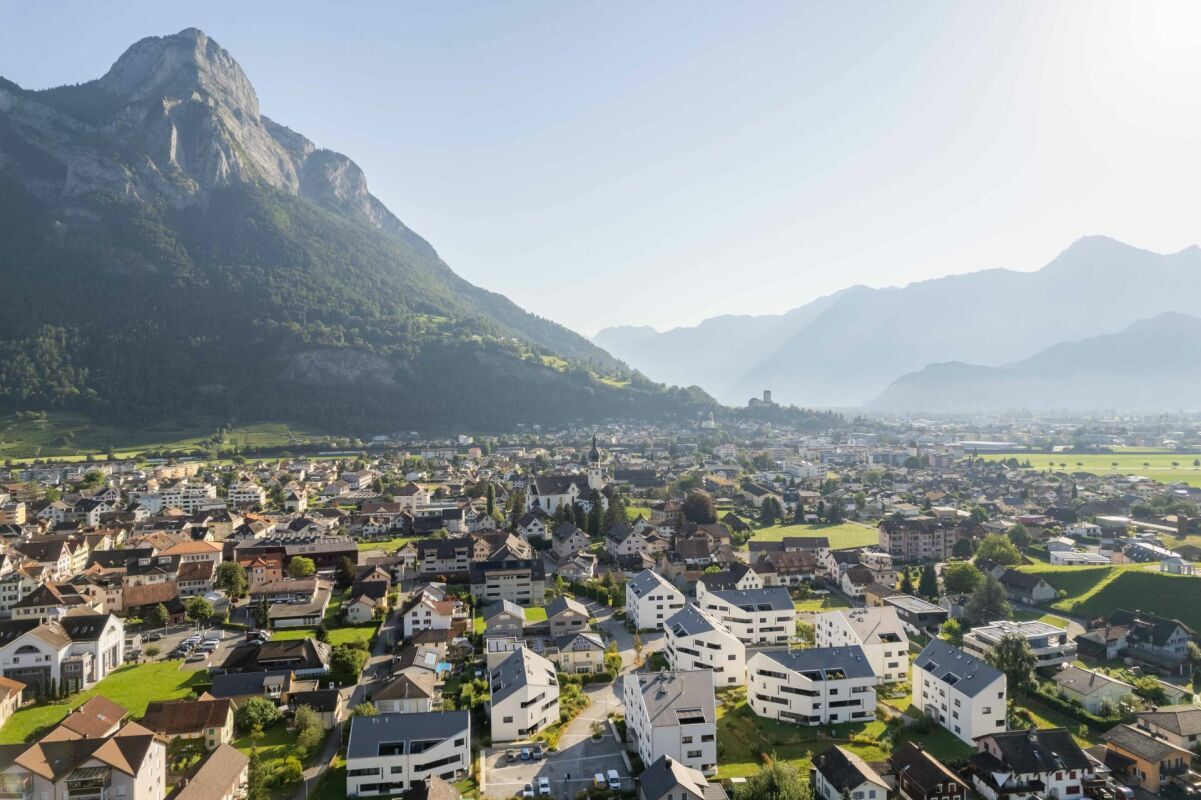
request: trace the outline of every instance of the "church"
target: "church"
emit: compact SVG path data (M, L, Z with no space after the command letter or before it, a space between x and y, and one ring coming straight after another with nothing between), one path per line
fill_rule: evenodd
M566 505L579 504L586 512L591 510L593 491L601 492L607 484L604 461L593 435L591 448L588 454L588 465L586 474L564 475L553 475L532 478L527 486L525 511L539 508L552 515L559 507ZM607 499L602 493L600 497L603 508L607 507Z

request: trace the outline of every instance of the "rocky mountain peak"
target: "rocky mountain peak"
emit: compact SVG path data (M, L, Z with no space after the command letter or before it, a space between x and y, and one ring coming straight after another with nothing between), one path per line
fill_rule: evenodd
M189 27L173 35L145 38L133 44L98 82L99 87L130 103L147 101L158 102L164 98L193 99L208 99L249 120L258 120L260 115L258 99L248 78L231 55L203 32Z

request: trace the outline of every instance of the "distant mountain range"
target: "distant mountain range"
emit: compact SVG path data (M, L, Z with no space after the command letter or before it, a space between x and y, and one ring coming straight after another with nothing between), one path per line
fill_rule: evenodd
M1043 411L1084 408L1150 412L1201 408L1201 317L1171 312L1133 323L1120 332L1059 344L1027 359L996 367L979 366L955 362L935 364L897 379L871 405L883 411L970 412L1017 410Z
M646 380L590 341L454 274L427 241L403 224L368 191L365 175L354 162L261 115L253 86L231 55L198 29L141 40L128 49L102 78L35 92L0 80L0 411L65 408L124 423L212 414L229 419L304 422L334 432L468 425L480 429L609 417L694 417L715 405L702 391L670 389Z
M777 316L718 317L694 327L651 333L645 329L605 329L593 341L654 379L698 384L724 402L738 405L770 388L776 401L811 406L860 407L879 399L879 406L917 411L946 406L922 390L937 374L957 370L945 362L961 362L964 369L1010 365L1036 356L1057 345L1118 333L1137 321L1176 311L1187 314L1201 306L1201 249L1195 246L1173 254L1155 254L1105 237L1090 236L1076 242L1040 270L1028 272L993 269L919 282L900 288L853 287ZM1060 408L1105 408L1104 396L1079 396ZM915 387L906 395L893 383L903 377ZM1164 398L1167 408L1188 405ZM931 376L912 377L931 366Z

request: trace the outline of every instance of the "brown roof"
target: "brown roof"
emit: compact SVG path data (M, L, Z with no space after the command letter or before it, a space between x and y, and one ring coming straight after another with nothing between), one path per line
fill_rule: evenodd
M136 586L132 586L124 588L124 603L126 607L137 607L151 604L164 603L178 598L178 588L174 582L164 581Z
M0 697L7 697L15 693L21 692L26 688L25 684L15 680L6 677L0 676Z
M219 800L230 794L230 788L237 785L240 780L243 771L247 769L249 761L248 757L230 745L223 743L215 749L194 773L189 781L175 794L175 800Z
M59 726L87 738L104 737L130 713L124 707L102 696L96 695L77 708L62 721Z
M213 575L216 564L210 560L201 561L187 562L180 565L176 578L177 582L200 581L205 581L210 579Z
M168 736L201 732L206 729L224 727L230 716L232 707L229 699L211 699L202 701L155 701L148 704L142 723L145 727Z

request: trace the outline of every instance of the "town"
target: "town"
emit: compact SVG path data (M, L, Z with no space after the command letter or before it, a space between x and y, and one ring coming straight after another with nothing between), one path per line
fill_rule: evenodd
M1201 662L1198 498L1197 428L1031 423L988 430L957 423L856 422L816 434L762 422L727 430L708 420L674 428L627 424L404 444L383 436L362 451L306 455L189 457L10 462L0 486L0 672L4 780L18 796L206 800L364 797L754 797L803 788L822 798L1077 798L1189 797L1201 790L1198 757L1201 717L1191 681Z

